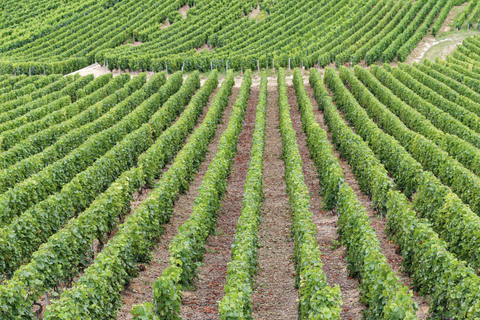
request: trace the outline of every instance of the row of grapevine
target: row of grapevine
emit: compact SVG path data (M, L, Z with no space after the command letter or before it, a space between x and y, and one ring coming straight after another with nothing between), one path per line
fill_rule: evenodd
M444 0L442 1L438 1L421 23L418 28L412 27L414 30L413 34L407 34L403 33L401 37L395 41L403 41L403 43L398 50L396 55L398 60L402 62L406 60L408 56L417 45L423 38L427 33L434 20L441 11L441 9L445 7L450 0Z
M461 220L463 218L470 223L474 230L480 226L480 219L454 194L447 187L443 187L442 183L431 173L420 171L413 175L406 174L406 179L410 179L415 188L416 193L414 202L421 205L414 205L414 209L419 212L421 216L427 216L427 210L431 221L437 225L433 228L447 243L451 252L455 253L461 258L473 265L478 265L478 255L475 242L477 232L470 230L466 233L465 227L460 224L451 226L447 228L445 223L449 221L447 217L455 217ZM388 116L380 116L380 110L384 110L385 115L389 114L385 107L381 105L367 89L363 87L360 82L353 77L353 74L343 75L348 81L350 87L357 97L362 96L361 104L365 107L372 116L376 117L378 125L384 128ZM387 157L398 160L394 161L391 160L387 162L383 161L389 171L394 171L404 161L415 161L407 154L400 155L395 157L385 152L388 148L385 147L377 149L372 145L373 150L381 160ZM440 208L443 204L443 200L446 196L457 199L457 209L453 209L448 207L442 207L443 213L440 213ZM388 130L395 130L402 127L396 125L400 122L395 120L392 116ZM440 203L435 211L433 210L432 199L432 194L435 194L433 203ZM366 134L359 130L360 134L364 134L365 137L372 137L372 139L377 139L374 135L366 136ZM377 109L377 113L373 111L373 108ZM460 215L460 211L465 212ZM467 251L471 255L465 254ZM366 79L365 74L362 78ZM439 195L443 192L444 196ZM357 74L361 72L356 70ZM415 121L414 117L411 121Z
M468 98L457 93L457 92L441 82L425 74L418 69L404 64L399 64L399 70L400 70L408 74L407 79L413 79L413 85L409 85L410 88L421 88L422 90L418 94L428 101L440 107L476 132L480 132L480 125L476 124L480 122L480 104L477 103Z
M480 94L474 90L452 78L451 78L444 75L440 72L434 69L438 69L437 65L427 60L422 64L414 64L413 66L433 78L443 83L448 86L452 90L445 90L442 92L449 100L453 102L453 97L455 92L459 95L463 96L466 101L470 104L476 104L480 103ZM480 81L472 79L470 79L469 84L474 85L478 85ZM465 80L465 77L462 77L462 80Z
M480 145L480 136L475 132L467 127L448 113L444 111L432 104L424 100L413 91L402 83L395 74L399 69L372 68L373 73L382 84L403 101L420 113L433 124L442 131L448 133L455 135L478 148ZM391 73L386 71L392 71Z
M385 130L397 138L401 144L405 146L412 155L428 170L432 171L442 182L451 187L454 192L466 203L469 204L474 212L479 212L480 209L477 195L480 191L478 188L479 178L473 173L451 157L444 151L436 145L430 140L409 131L402 123L403 129L394 130L391 128L384 127ZM462 156L466 165L469 166L469 156ZM397 118L397 122L401 123Z
M120 162L108 172L98 164L104 158L108 158L108 154L114 153L116 149L121 148L115 145L105 154L93 159L91 165L74 176L62 186L58 194L53 194L41 201L37 200L38 204L30 203L30 208L23 212L0 230L0 237L2 254L2 271L11 274L23 261L28 259L38 246L59 229L65 221L71 218L76 212L80 212L90 204L98 194L102 192L121 172L116 172L115 168L120 167ZM158 101L154 95L136 108L122 120L122 116L116 120L117 124L107 131L123 133L122 128L129 121L133 122L132 125L148 116L159 107ZM164 82L165 78L164 74L160 74L150 80L144 88L157 88L153 91L158 90L159 86ZM129 157L123 156L122 161L131 161ZM101 180L95 173L101 170ZM73 166L82 164L77 162L72 162ZM92 143L84 145L88 148ZM171 85L167 83L163 88ZM32 181L31 177L25 181ZM31 230L37 230L33 234ZM72 165L71 171L75 169ZM177 87L180 85L172 84Z
M460 13L458 15L454 20L455 28L460 29L461 29L464 23L467 19L467 18L473 9L478 5L478 1L474 0L475 1L470 1L465 9Z
M472 269L466 267L464 263L457 260L454 255L449 252L446 245L428 225L417 218L411 209L407 198L402 193L393 190L394 185L387 172L365 142L344 125L343 130L337 131L334 126L343 121L333 105L327 109L325 102L319 101L325 110L326 122L333 133L332 137L339 148L341 154L347 158L362 189L366 192L371 194L375 203L387 212L387 226L394 241L399 245L404 258L402 264L405 271L411 275L414 281L414 288L424 295L430 295L430 314L437 317L455 317L465 319L478 317L480 313L477 303L480 292L476 289L480 281ZM333 70L327 69L326 78L328 84L335 75ZM322 84L313 86L315 90L325 90ZM450 292L458 292L452 296ZM340 119L335 123L334 118ZM335 82L341 82L338 78Z
M0 196L0 222L7 223L33 205L43 200L58 190L65 184L69 182L75 175L87 168L99 157L111 148L127 134L134 130L156 110L146 110L133 118L132 113L120 121L111 127L94 135L91 135L85 142L65 156L54 162L7 191ZM133 106L138 106L146 99L145 94L143 90L139 90L126 99L127 103ZM147 76L144 74L138 77L143 79L144 84Z
M103 319L110 316L114 316L122 301L120 292L123 288L123 284L127 282L137 274L136 262L146 261L164 222L168 222L179 193L187 188L192 178L205 156L208 146L216 131L218 123L227 104L233 83L233 74L229 74L214 99L201 126L191 135L187 143L177 155L173 163L160 179L154 189L136 211L132 213L124 223L119 226L119 230L97 257L94 263L85 270L84 274L71 289L64 291L59 299L50 306L45 315L45 319L62 319L76 317L83 317L93 319ZM212 73L205 90L213 91L217 82L217 73ZM187 109L204 108L201 104L192 103ZM95 306L91 304L92 299L96 300ZM161 135L157 141L164 140ZM173 146L164 145L167 149ZM160 175L160 167L156 175Z
M446 4L442 9L439 14L432 27L432 32L433 36L437 36L438 33L445 20L453 7L456 4L457 0L448 0Z
M10 122L3 123L0 128L4 129L0 135L0 144L3 151L8 150L16 144L33 134L46 129L59 123L67 120L81 112L92 104L96 103L95 96L91 95L88 99L80 99L71 104L72 100L68 98L67 105L57 110L52 110L43 117L37 118L29 113L25 115L26 119L18 118ZM110 92L111 88L108 84L113 77L105 75L100 77L93 81L83 88L79 88L74 96L86 95L86 92L90 92L103 89L103 92ZM56 100L50 104L44 107L50 109L50 105L56 106L62 99ZM45 98L34 100L34 103L46 103ZM115 83L119 81L124 82L128 80L124 77L120 77ZM96 96L100 99L102 96L100 94ZM59 92L60 97L63 90ZM21 124L18 126L13 126L16 124ZM101 90L96 93L101 93ZM44 111L40 109L39 111Z
M50 92L46 92L45 87L36 90L34 85L32 84L28 86L29 90L26 91L24 87L17 90L12 89L14 88L9 88L5 94L6 96L4 102L0 104L0 111L2 114L6 112L14 110L19 107L21 107L27 103L37 98L39 98ZM55 84L54 88L60 89L72 81L74 77L68 77L64 78L60 78L57 84ZM12 93L15 92L15 95L9 95L9 93ZM33 93L36 93L34 98ZM56 77L59 75L53 75Z
M71 119L52 126L48 126L48 119L40 120L29 125L24 126L2 133L2 143L4 152L0 153L0 167L4 169L13 164L32 155L39 153L45 148L53 144L62 136L70 131L94 120L102 115L119 102L126 98L126 95L136 90L143 84L140 78L129 82L129 76L118 77L104 86L99 88L90 95L76 102L76 107L80 110L85 109L85 111L80 113ZM116 92L121 94L113 94Z
M381 113L384 109L379 108L378 104L374 105L369 109L364 110L361 106L366 107L364 106L373 101L371 98L355 80L350 70L341 66L340 78L332 69L328 69L325 79L329 87L334 94L337 105L344 113L347 120L355 126L357 134L367 141L373 151L381 151L380 161L389 169L399 189L404 191L408 197L415 193L417 180L416 178L422 170L422 166L393 137L384 133L378 126L382 128L386 127L390 130L398 129L404 126L400 121L394 122L395 119L389 116L388 112ZM342 82L342 79L348 82L352 93L349 92ZM383 199L378 207L385 208L386 199ZM372 115L373 110L378 111L374 114L375 122L369 118L369 114ZM355 99L354 96L358 98L358 103Z
M14 109L0 114L0 133L16 128L23 125L40 119L71 103L73 97L75 93L68 94L67 90L78 88L80 89L93 79L93 75L92 77L86 77L80 78L59 91L56 91L46 95L31 102L25 104Z
M474 212L478 212L479 208L478 200L479 186L479 178L440 148L432 141L410 130L390 111L375 98L353 75L348 69L341 69L343 79L348 80L349 84L356 88L352 91L359 100L360 103L367 111L359 109L360 107L352 97L349 98L356 107L364 114L360 120L364 122L362 126L353 116L349 116L350 120L354 121L356 127L358 126L357 132L365 132L364 139L372 140L366 133L366 128L365 121L370 122L372 126L377 126L368 117L367 112L376 122L381 128L398 140L399 144L406 148L413 157L407 156L414 161L418 161L417 166L423 165L424 169L431 171L444 183L452 188L452 191L458 195L466 204L469 204ZM399 170L399 166L392 166L392 170ZM410 181L416 182L416 179L409 178ZM391 159L390 156L384 160Z
M117 222L117 218L127 212L134 191L144 184L144 177L143 170L139 167L135 167L139 155L143 153L152 146L154 137L151 128L152 123L143 125L129 135L105 156L99 159L77 183L82 185L84 191L88 191L88 187L92 182L87 178L98 179L102 175L108 175L112 183L104 193L98 196L92 204L84 211L79 213L75 219L70 220L66 226L47 240L33 256L31 262L20 267L2 289L0 299L4 299L6 307L6 315L12 317L22 312L31 312L31 304L40 296L43 291L52 289L60 282L72 280L79 270L88 265L88 258L91 254L90 245L95 238L102 240L106 232L112 231ZM163 107L154 99L155 95L150 98L148 103L159 108L155 114L171 112L170 122L174 120L180 106L175 101L182 101L174 95L170 97ZM189 91L193 90L198 86L199 78L198 74L193 74L182 87L190 86ZM6 300L15 292L30 292L27 300L11 301ZM178 76L167 82L164 87L172 87L166 93L170 96L172 88L178 87ZM201 91L211 93L216 82L216 74ZM204 108L201 104L193 104L185 110ZM65 221L67 217L58 216L55 218ZM139 143L139 137L144 137L144 143ZM168 126L168 123L162 123L161 126ZM74 212L68 212L73 218ZM171 107L166 107L167 102Z
M307 136L311 156L317 166L323 193L330 201L326 203L330 207L337 205L339 232L342 238L342 243L347 247L348 257L347 257L350 274L361 277L361 283L363 299L368 306L366 317L389 319L401 318L408 319L416 319L415 312L415 307L412 296L407 287L401 285L399 278L394 274L381 251L380 244L373 230L370 226L370 219L349 185L343 182L344 175L339 163L334 154L326 133L315 120L313 109L305 89L301 75L297 68L294 75L294 81L302 119L302 125ZM316 87L315 92L323 96L322 107L332 109L333 105L325 90ZM310 82L312 86L322 85L319 74L312 69L310 75ZM341 118L336 117L337 129L346 130L342 126L346 126Z
M226 283L224 287L225 295L219 305L219 319L248 319L252 317L252 295L254 291L254 277L257 272L258 230L261 219L261 209L264 198L263 187L263 167L265 142L267 91L267 81L266 72L264 71L261 79L260 90L256 112L255 125L252 144L251 157L244 189L242 209L232 247L231 260L227 269Z
M284 70L281 69L278 74L278 84L279 96L278 101L280 112L280 130L282 138L282 152L285 165L285 179L292 216L292 232L295 250L294 254L296 275L295 281L299 289L299 313L302 319L338 319L340 314L342 301L340 289L337 285L333 287L328 286L326 277L322 270L321 255L316 238L317 230L316 226L312 221L312 214L309 208L310 204L309 191L305 183L302 168L302 162L296 138L296 133L292 126L290 115L290 108L287 95L287 89Z
M180 315L182 288L192 282L196 275L197 263L202 260L205 252L204 247L209 234L215 230L216 215L221 206L226 189L228 179L237 149L238 137L242 129L244 117L250 93L251 79L250 73L248 70L243 77L242 85L227 126L220 139L218 149L206 172L191 213L187 221L179 228L179 232L173 239L169 246L170 256L170 264L162 273L161 277L156 280L153 285L153 307L152 312L163 319L178 319ZM150 308L151 304L133 307L134 313L140 313Z
M450 63L444 60L438 59L437 63L433 63L425 61L424 63L432 69L443 75L442 79L446 81L445 83L449 83L454 80L462 84L463 86L462 93L464 89L465 90L470 92L469 88L470 89L476 92L480 92L480 75L477 74L454 63Z
M0 22L0 34L4 33L4 41L0 47L2 54L0 69L1 74L37 74L68 73L98 61L109 68L157 71L193 70L208 71L214 68L228 68L237 70L273 66L274 59L277 67L296 66L304 65L309 68L319 62L324 66L331 62L359 61L365 58L369 64L380 58L387 60L397 56L401 59L408 55L436 18L436 24L443 22L454 0L396 2L385 0L379 2L366 0L362 1L343 0L338 2L329 0L317 1L308 0L264 3L261 7L269 13L266 19L257 23L248 18L248 13L258 5L257 1L249 0L220 2L212 0L189 1L185 0L169 0L160 4L153 0L140 4L131 0L115 1L106 7L99 3L84 0L79 3L67 4L64 13L55 9L45 15L54 20L49 24L35 25L30 19L17 24L19 31L7 32ZM187 3L193 7L189 9L187 18L183 19L177 10ZM144 42L139 46L121 45L131 38ZM205 44L209 45L212 50L196 50ZM161 27L167 18L171 25L166 28ZM74 17L64 14L71 11Z
M480 169L479 165L480 157L480 151L474 146L453 134L444 133L441 125L446 125L446 122L440 122L438 129L418 111L404 102L386 87L382 86L383 81L389 81L395 84L393 76L380 68L372 68L372 73L367 72L362 69L355 68L355 76L374 94L376 98L398 117L410 129L428 138L470 170L476 174L480 174Z

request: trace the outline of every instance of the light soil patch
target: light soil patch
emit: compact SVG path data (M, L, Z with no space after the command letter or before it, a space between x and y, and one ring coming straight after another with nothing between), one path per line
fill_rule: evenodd
M131 46L141 46L139 45L143 44L143 42L137 41L133 42L127 42L122 44L122 46L128 45Z
M184 6L179 9L178 10L180 14L181 14L183 18L186 18L187 16L187 12L190 8L190 7L188 4Z
M260 12L260 6L256 6L258 7L254 9L249 13L249 19L253 19L257 17Z
M164 29L171 25L168 18L167 18L165 22L161 24L160 29Z
M479 32L473 31L454 31L452 32L446 33L435 39L431 46L427 47L423 55L415 62L427 59L428 60L433 61L437 58L445 59L447 55L452 54L459 44L463 43L463 40L476 34Z
M143 72L141 71L137 71L121 70L115 69L112 71L108 70L105 65L104 67L98 63L96 63L76 71L69 74L68 75L80 74L82 76L93 74L95 78L105 74L112 73L114 77L124 73L129 73L132 79L133 78ZM153 72L148 71L146 72L147 76L147 79L151 79L149 78L155 73Z
M203 51L210 51L213 49L209 48L209 47L207 43L204 43L202 46L196 49L196 52L199 53Z

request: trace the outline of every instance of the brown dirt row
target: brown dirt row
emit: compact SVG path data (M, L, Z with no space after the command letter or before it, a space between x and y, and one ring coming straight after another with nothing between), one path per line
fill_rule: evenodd
M234 88L227 107L222 118L222 122L218 126L217 132L208 149L208 153L205 160L200 166L198 171L190 185L189 190L181 194L174 208L174 212L170 221L165 227L156 246L152 251L152 258L151 262L142 266L139 276L130 282L121 293L124 299L123 304L117 315L118 320L132 319L130 312L133 305L145 302L152 301L152 285L157 278L160 277L164 269L168 267L170 254L168 250L169 245L173 238L177 233L178 227L184 223L190 215L194 201L198 194L198 189L201 184L207 168L217 150L220 136L226 128L232 109L233 104L238 94L239 90ZM205 115L212 100L214 95L212 94L197 127L199 126ZM141 201L147 197L143 196L142 199L136 199L132 204L133 207L138 206Z
M310 209L313 214L313 220L317 227L317 239L322 255L323 270L327 277L330 286L337 284L341 287L343 301L341 319L357 319L361 317L361 312L365 309L364 305L360 303L360 295L357 280L349 276L349 271L347 270L346 251L345 247L337 245L339 238L337 234L337 225L338 217L334 210L328 211L323 210L321 205L323 200L320 194L321 189L315 164L311 160L308 147L306 134L303 132L300 113L294 88L288 86L288 95L291 108L291 116L294 128L297 134L297 139L303 163L303 172L306 183L310 191Z
M194 291L183 291L181 314L183 319L218 319L218 302L224 297L224 288L226 281L227 264L231 261L231 247L236 230L238 220L241 213L244 187L249 165L252 145L252 141L255 124L255 115L259 92L259 86L251 90L242 131L239 136L236 157L233 164L221 210L218 212L216 230L207 238L206 251L204 257L203 264L199 269L199 277L194 283Z
M385 226L387 221L385 217L381 217L374 209L375 207L369 196L366 195L361 191L350 166L346 160L342 159L338 151L334 147L334 154L337 157L345 175L345 180L352 188L355 192L360 202L366 209L371 221L371 226L374 230L380 243L382 252L385 256L389 265L396 275L401 279L402 283L412 289L412 279L402 271L401 262L402 264L402 256L396 253L398 248L392 241L390 241L385 231ZM318 110L317 103L313 95L313 89L311 86L307 86L307 91L313 106L316 119L322 128L327 131L330 142L332 142L331 137L331 133L325 123L324 120L323 112ZM428 299L419 295L418 293L414 292L413 300L418 304L419 308L416 315L421 319L427 319L429 307L428 304Z
M281 157L282 149L281 137L279 127L278 92L275 84L276 80L272 80L269 88L266 115L266 141L264 157L264 168L263 179L265 200L263 204L262 215L262 221L259 227L258 235L260 246L258 250L258 272L255 278L256 287L253 296L253 317L258 320L281 319L297 319L298 291L295 287L293 254L294 250L290 227L291 223L291 217L286 190L286 185L284 180L285 168Z

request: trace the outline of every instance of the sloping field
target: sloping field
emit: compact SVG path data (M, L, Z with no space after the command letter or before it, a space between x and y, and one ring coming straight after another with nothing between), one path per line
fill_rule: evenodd
M436 1L246 1L59 1L40 0L31 2L4 1L0 15L0 230L0 319L98 320L221 319L480 319L480 36L474 34L480 18L480 2ZM456 48L442 60L431 52L419 63L413 62L425 39L455 38Z

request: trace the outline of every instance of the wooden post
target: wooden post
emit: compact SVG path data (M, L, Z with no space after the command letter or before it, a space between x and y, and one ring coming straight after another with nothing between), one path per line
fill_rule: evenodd
M259 59L257 59L257 66L258 72L260 72Z
M290 71L290 59L289 57L288 64L288 68Z

